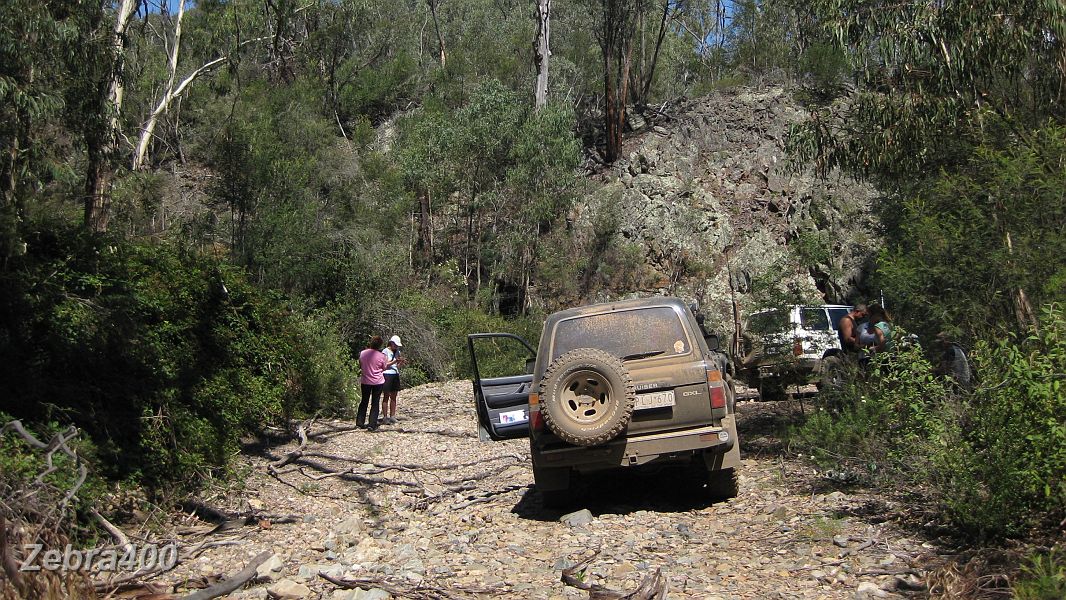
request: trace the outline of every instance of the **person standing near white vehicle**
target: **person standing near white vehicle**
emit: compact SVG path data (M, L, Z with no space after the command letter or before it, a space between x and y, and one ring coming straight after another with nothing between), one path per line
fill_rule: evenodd
M405 359L399 356L402 348L401 338L397 335L393 335L389 340L384 350L389 366L384 372L383 401L383 411L384 415L383 424L396 424L397 395L401 388L399 366L406 363Z

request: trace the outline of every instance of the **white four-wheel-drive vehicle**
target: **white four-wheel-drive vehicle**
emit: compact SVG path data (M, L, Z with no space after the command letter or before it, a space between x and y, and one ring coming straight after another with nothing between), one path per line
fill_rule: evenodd
M762 310L747 318L744 355L741 373L748 384L759 388L761 398L771 399L782 395L787 384L806 383L818 377L823 371L823 360L842 351L838 323L853 307L845 305L796 305L777 309Z
M726 368L729 360L718 349L718 337L705 332L696 314L679 299L661 297L584 306L554 313L545 320L538 350L517 336L505 333L480 333L468 335L478 422L482 441L529 437L535 482L547 505L568 503L573 482L584 473L637 466L679 463L690 468L687 482L713 499L733 497L737 494L737 469L740 464L739 443L734 415L734 393ZM478 345L490 340L519 342L530 355L527 372L483 378L478 367L493 358L478 351Z

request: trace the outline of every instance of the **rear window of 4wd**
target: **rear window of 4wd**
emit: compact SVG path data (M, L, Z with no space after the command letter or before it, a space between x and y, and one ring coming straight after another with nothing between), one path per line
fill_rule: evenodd
M578 348L595 348L623 358L642 358L663 355L675 355L689 353L692 348L679 314L669 307L653 307L570 318L560 321L556 327L551 355L552 360L571 350Z
M800 313L802 326L806 329L813 330L826 330L830 327L825 309L821 307L814 307L810 308L801 308Z
M752 315L749 322L749 330L757 334L768 334L781 333L791 331L788 313L776 310L759 313Z

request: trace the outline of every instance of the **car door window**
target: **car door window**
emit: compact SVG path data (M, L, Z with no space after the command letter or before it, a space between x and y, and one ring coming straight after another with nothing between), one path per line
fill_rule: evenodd
M788 314L782 311L774 310L755 314L751 316L749 322L749 329L752 333L760 335L782 333L790 331Z
M839 330L839 324L842 317L850 312L850 308L845 307L843 308L832 308L828 309L830 320L830 324L834 330Z

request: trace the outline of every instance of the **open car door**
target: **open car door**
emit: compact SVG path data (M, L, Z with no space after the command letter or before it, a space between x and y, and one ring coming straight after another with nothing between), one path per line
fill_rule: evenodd
M473 378L473 384L480 441L511 439L529 437L528 423L529 417L528 397L532 380L532 367L536 352L527 341L516 335L505 333L477 333L467 335ZM525 369L515 363L525 357Z

